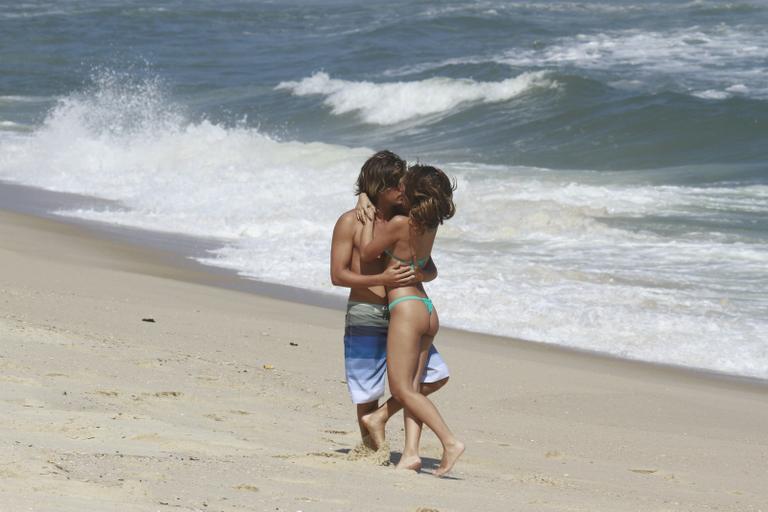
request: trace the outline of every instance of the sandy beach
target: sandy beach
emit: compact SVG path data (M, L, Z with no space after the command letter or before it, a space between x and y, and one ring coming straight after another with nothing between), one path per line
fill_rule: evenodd
M468 450L448 479L433 478L430 467L438 462L441 447L429 431L423 441L426 472L400 472L354 453L359 435L343 378L343 311L274 299L221 286L226 279L181 262L177 256L100 237L85 227L3 211L0 221L0 511L161 511L165 510L248 511L708 511L768 511L768 386L761 382L609 358L520 341L444 329L436 341L452 371L451 382L433 398ZM400 455L402 418L399 414L388 426L393 462Z

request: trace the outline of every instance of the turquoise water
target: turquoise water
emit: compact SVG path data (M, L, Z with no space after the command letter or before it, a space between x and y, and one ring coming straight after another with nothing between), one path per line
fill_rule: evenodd
M0 180L118 200L124 207L70 210L62 214L139 227L219 238L223 246L205 261L236 269L246 276L322 291L333 290L326 272L330 233L336 217L353 203L352 184L362 162L374 149L391 148L410 160L436 163L458 179L458 214L442 231L435 253L441 276L429 289L446 325L596 350L627 357L768 378L768 34L768 4L761 2L495 2L125 2L84 1L3 3L0 13Z

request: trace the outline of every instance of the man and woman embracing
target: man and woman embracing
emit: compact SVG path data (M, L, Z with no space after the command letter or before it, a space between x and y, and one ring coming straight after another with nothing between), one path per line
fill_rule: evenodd
M452 198L454 186L440 169L424 165L407 166L405 161L390 151L379 151L365 162L357 180L358 206L340 216L334 228L331 252L331 276L333 284L350 288L344 339L346 376L351 397L357 408L357 416L364 444L375 450L384 445L386 421L399 410L404 409L405 445L397 468L420 471L422 465L419 450L422 424L426 424L438 437L443 447L443 457L434 474L441 477L449 472L464 450L464 445L452 433L436 408L427 396L441 388L449 378L448 368L432 343L440 325L438 315L421 283L435 279L438 272L430 256L438 226L453 216L455 209ZM386 375L392 397L379 406L379 400L384 393Z

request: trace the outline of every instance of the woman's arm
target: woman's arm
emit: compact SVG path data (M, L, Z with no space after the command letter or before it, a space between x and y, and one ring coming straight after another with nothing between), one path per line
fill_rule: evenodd
M362 238L360 248L360 256L362 261L369 262L373 261L389 247L393 245L399 238L404 226L407 228L408 218L400 215L394 217L379 227L374 238L374 222L366 222L362 231Z
M382 285L390 287L402 286L415 282L414 273L409 267L387 268L383 273L368 275L359 274L351 270L352 259L354 244L354 235L356 224L355 218L349 215L344 215L337 222L334 228L331 251L330 266L331 280L334 285L351 288L363 288Z
M376 208L371 202L366 193L362 192L358 195L357 203L355 209L356 213L356 217L359 222L373 221L375 218L375 212Z

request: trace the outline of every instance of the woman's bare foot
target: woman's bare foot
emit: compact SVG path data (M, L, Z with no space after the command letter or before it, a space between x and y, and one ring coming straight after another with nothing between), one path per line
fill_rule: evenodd
M385 441L385 428L386 422L381 421L380 415L377 415L377 410L368 414L362 416L360 420L368 431L370 439L373 444L373 449L377 450L383 446Z
M420 472L422 465L421 457L415 456L403 456L398 463L394 469L401 470L410 470Z
M438 468L434 471L434 475L438 477L444 476L449 472L450 472L456 462L463 453L465 449L464 444L460 441L456 440L453 444L445 446L442 460Z

